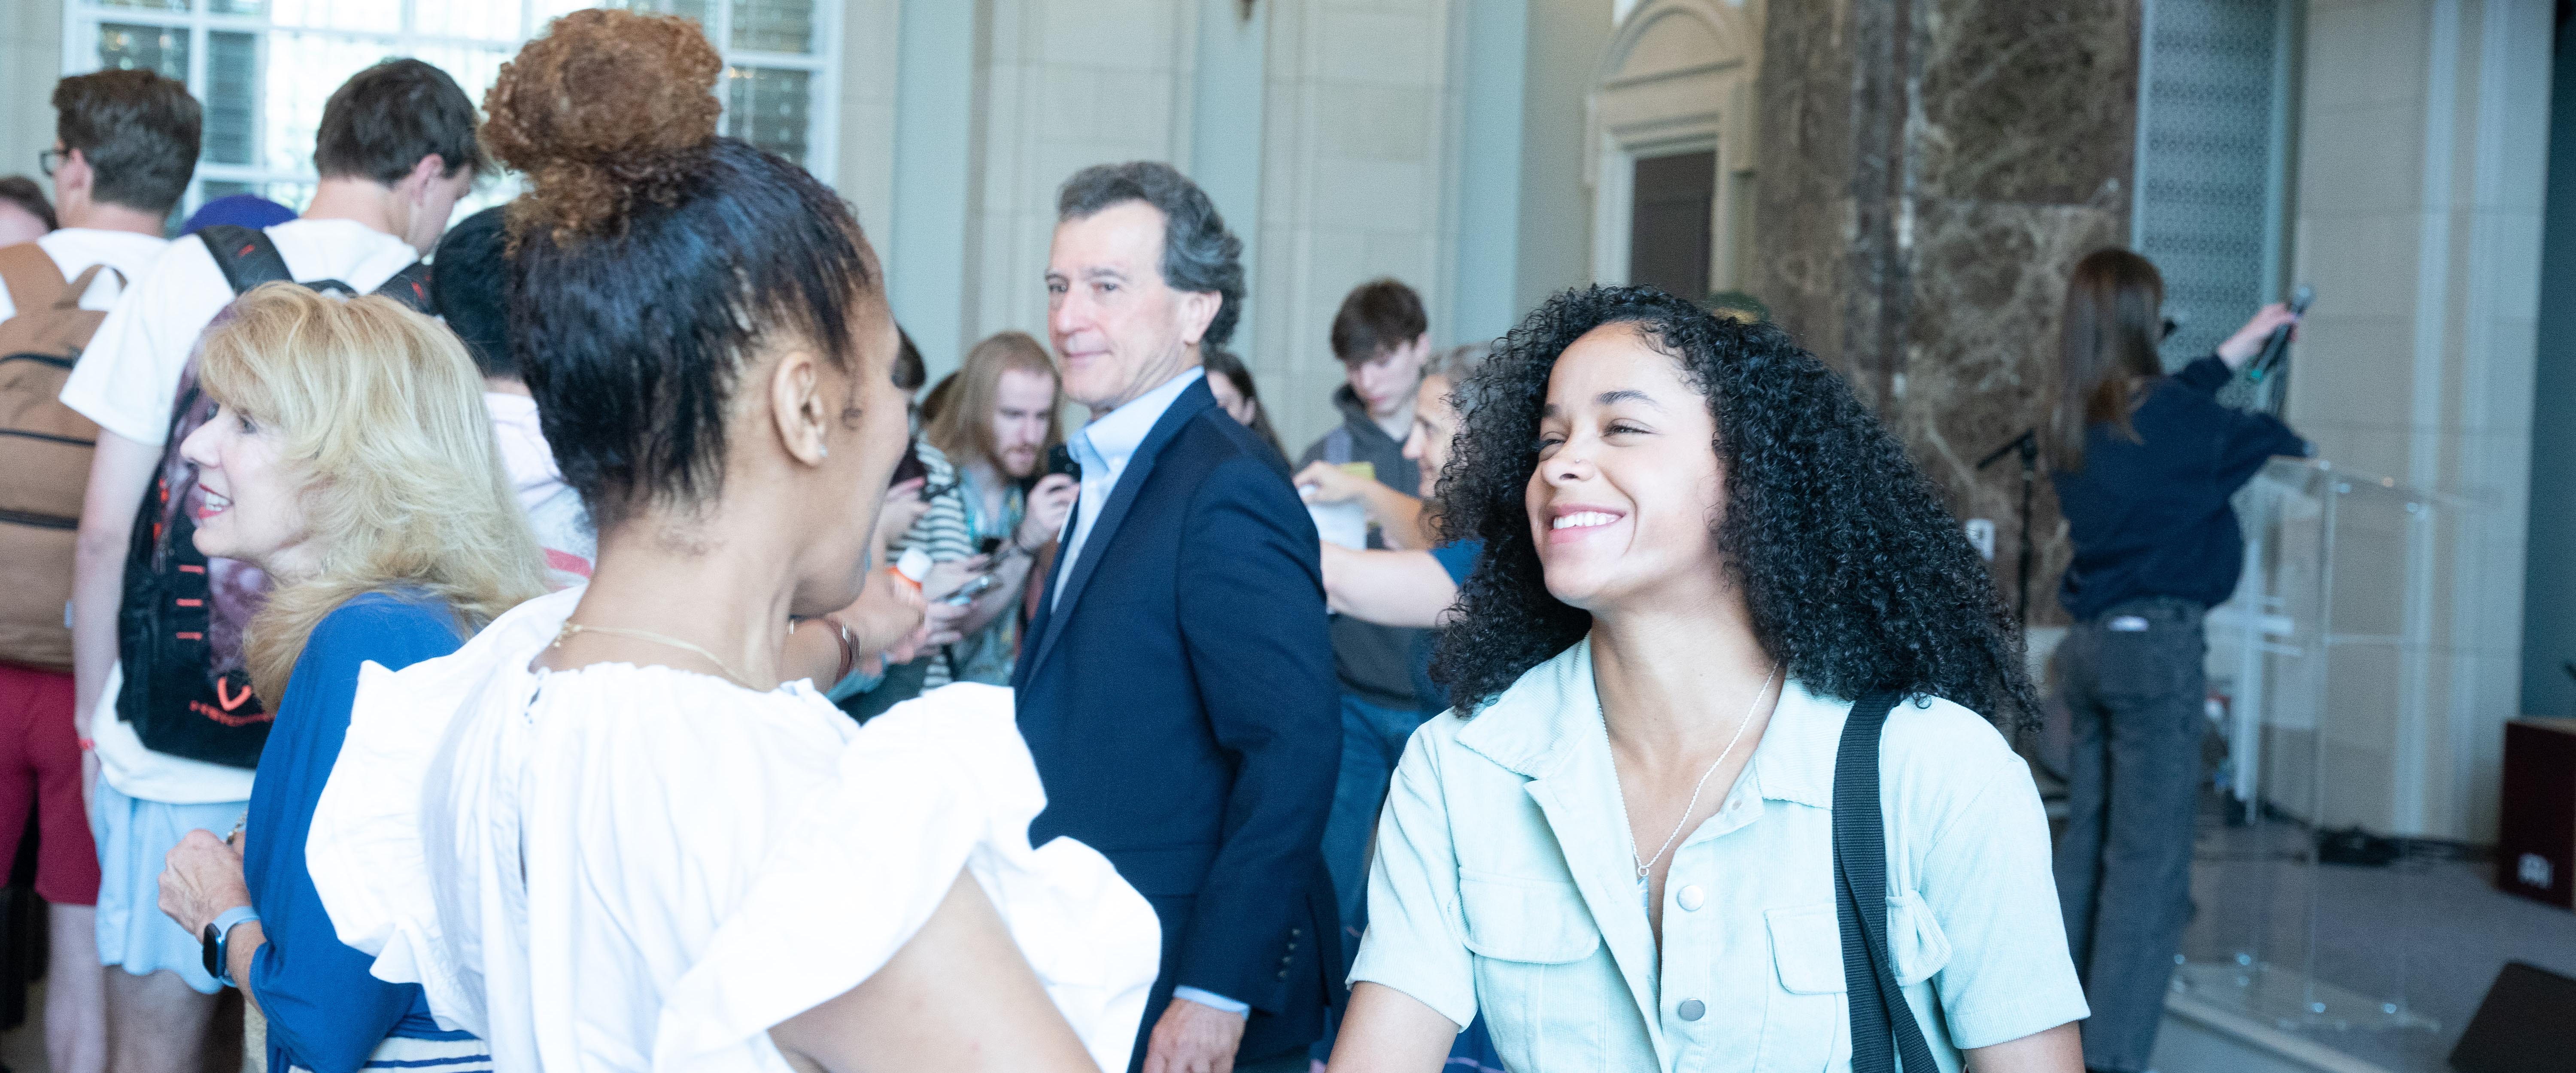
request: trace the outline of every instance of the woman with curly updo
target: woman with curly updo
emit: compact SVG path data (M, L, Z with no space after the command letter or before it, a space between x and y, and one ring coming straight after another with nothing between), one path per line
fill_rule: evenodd
M488 1039L494 1069L559 1071L1080 1070L1125 1063L1157 965L1156 917L1097 851L1063 840L1032 850L1025 831L1045 800L1004 689L957 685L858 727L807 681L845 678L873 644L831 616L861 592L878 508L907 438L907 401L890 376L898 345L879 264L845 203L793 163L716 132L719 56L694 21L591 9L561 18L503 69L486 102L488 146L532 183L510 209L512 342L554 456L599 528L592 583L520 605L450 656L361 675L346 743L314 818L308 854L315 884L342 939L374 956L375 977L421 983L438 1022ZM798 637L831 646L830 678L799 665Z
M1943 1070L2078 1070L2075 1025L2087 1013L2059 928L2044 812L2026 769L1980 712L2019 712L2031 703L2017 636L1973 550L1901 448L1836 375L1774 328L1720 319L1651 288L1594 288L1557 295L1505 338L1459 396L1465 418L1442 482L1446 536L1485 542L1434 664L1456 707L1417 731L1398 767L1381 820L1351 1009L1333 1053L1334 1072L1436 1070L1454 1033L1481 1013L1511 1070L1852 1070L1854 1062L1833 857L1837 745L1856 698L1898 695L1879 747L1886 876L1884 949L1908 1011Z

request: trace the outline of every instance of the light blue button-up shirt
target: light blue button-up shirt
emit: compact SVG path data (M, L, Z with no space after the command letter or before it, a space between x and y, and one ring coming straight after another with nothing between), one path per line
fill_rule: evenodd
M1072 571L1100 514L1130 459L1179 394L1205 376L1203 368L1191 367L1144 394L1091 421L1067 442L1068 450L1082 470L1073 530L1062 538L1054 602L1060 602Z
M1503 1064L1514 1070L1850 1070L1850 1038L1831 856L1833 767L1850 702L1816 696L1792 678L1743 774L1717 811L1675 850L1665 887L1660 951L1641 900L1586 639L1534 668L1473 719L1445 713L1416 732L1395 774L1378 830L1366 935L1352 977L1397 989L1463 1026L1482 1011ZM1899 981L1943 1073L1959 1073L1961 1050L2007 1042L2088 1016L2062 930L2044 811L2026 766L1979 715L1937 699L1924 708L1901 704L1886 723L1881 749L1891 949Z

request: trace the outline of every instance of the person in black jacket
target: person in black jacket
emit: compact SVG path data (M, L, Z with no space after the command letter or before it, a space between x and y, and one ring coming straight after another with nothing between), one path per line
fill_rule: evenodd
M2065 302L2062 362L2045 448L2074 551L2059 597L2075 622L2057 654L2060 697L2074 717L2069 818L2054 864L2070 947L2093 1013L2082 1029L2086 1066L2095 1070L2145 1071L2189 907L2189 879L2205 690L2202 616L2235 589L2245 550L2229 497L2275 455L2308 455L2310 446L2275 416L2224 407L2215 394L2294 314L2278 304L2265 307L2215 351L2166 376L2159 369L2162 279L2150 261L2126 250L2104 249L2088 256L2075 268Z

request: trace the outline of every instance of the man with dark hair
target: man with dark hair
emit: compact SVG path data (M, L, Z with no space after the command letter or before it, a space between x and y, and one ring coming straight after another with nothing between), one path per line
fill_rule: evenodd
M101 857L99 951L102 961L125 971L107 974L112 1066L119 1073L189 1068L205 1046L220 984L204 967L202 944L155 909L162 858L189 829L230 830L247 808L252 770L151 749L119 714L119 612L136 512L162 463L183 373L201 332L235 295L208 245L194 238L173 244L120 298L72 372L60 399L101 427L78 535L72 614L78 716L102 772L94 788ZM359 293L372 291L431 251L482 165L472 103L448 75L418 60L396 58L359 72L330 97L318 126L315 194L301 218L261 230L296 282L336 281Z
M398 58L383 61L354 75L329 97L316 133L315 166L320 176L362 178L388 188L404 185L430 157L439 159L444 169L442 178L473 177L487 167L478 142L475 106L445 71L418 59Z
M1068 397L1089 407L1094 418L1066 444L1078 470L1075 506L1015 668L1019 724L1048 790L1049 804L1029 830L1034 844L1065 835L1098 849L1154 907L1162 924L1162 963L1129 1068L1172 1072L1301 1070L1337 988L1338 944L1330 883L1318 850L1339 747L1316 535L1272 451L1222 409L1204 382L1203 350L1223 344L1238 320L1243 291L1240 246L1203 192L1167 164L1135 163L1087 168L1065 183L1048 266L1049 334Z
M57 170L76 162L87 178L81 195L94 202L154 213L157 222L178 205L192 176L201 141L202 109L179 83L146 70L109 70L60 80L51 98L59 116L55 151L63 155ZM57 172L55 191L67 210L72 195Z
M54 230L59 226L54 208L39 185L22 174L0 178L0 248L31 241Z
M0 789L0 859L13 858L31 809L40 829L36 890L49 905L51 945L46 1022L48 1061L53 1069L94 1073L104 1067L107 1043L97 939L100 862L87 817L70 639L62 620L76 556L73 536L60 528L74 512L47 509L58 521L17 513L0 522L0 555L11 559L14 579L39 583L9 594L0 638L0 738L17 744L0 759ZM61 228L0 252L0 330L8 349L67 359L95 343L98 320L163 254L162 226L190 179L200 149L201 109L181 83L146 70L110 70L60 79L51 95L58 134L40 163L55 185ZM87 424L51 397L58 382L20 378L0 391L12 430L39 433L12 449L12 466L0 479L12 504L59 502L76 508L89 470L89 449L41 437L45 430L87 432ZM66 303L91 312L67 314Z
M1421 371L1429 349L1427 316L1416 292L1396 279L1382 278L1363 283L1348 293L1331 326L1330 343L1347 379L1332 395L1344 421L1310 446L1299 459L1298 488L1309 503L1360 511L1372 522L1360 549L1427 549L1419 524L1421 475L1405 444L1413 428ZM1338 614L1330 620L1343 734L1342 758L1324 846L1345 939L1364 932L1368 848L1391 773L1412 733L1427 716L1446 706L1436 696L1419 696L1413 673L1415 657L1430 641L1428 631L1373 623Z

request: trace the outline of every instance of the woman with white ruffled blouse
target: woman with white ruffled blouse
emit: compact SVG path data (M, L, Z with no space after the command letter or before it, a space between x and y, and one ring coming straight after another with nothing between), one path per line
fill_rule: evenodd
M489 1040L496 1069L569 1071L1078 1070L1124 1066L1160 949L1153 912L1096 851L1065 840L1032 850L1024 832L1044 800L1003 690L958 686L859 728L816 692L798 655L822 644L846 674L865 647L826 612L852 604L867 573L865 543L907 430L905 400L888 375L897 342L877 262L844 202L794 164L715 132L718 56L693 21L591 9L563 17L506 66L487 100L486 144L533 183L512 209L514 344L558 462L599 525L592 584L522 604L450 656L362 677L346 745L314 819L309 854L316 885L344 941L376 955L376 976L422 983L438 1021Z

